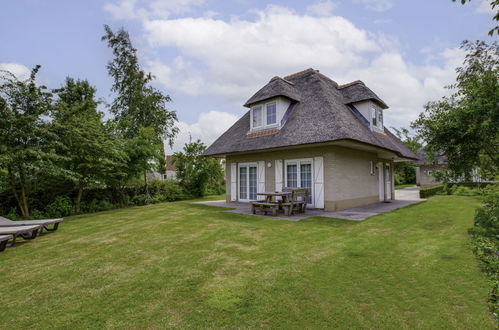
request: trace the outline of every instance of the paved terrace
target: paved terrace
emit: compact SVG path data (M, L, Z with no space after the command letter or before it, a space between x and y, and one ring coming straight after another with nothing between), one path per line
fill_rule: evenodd
M364 220L372 216L387 212L414 204L420 203L425 200L419 198L419 187L410 187L394 191L396 199L387 203L381 202L363 206L348 209L340 211L325 211L317 209L307 209L305 213L286 216L279 212L277 216L267 215L266 217L276 218L291 221L298 221L310 217L318 216L322 217L337 218L358 221ZM230 202L228 203L224 200L219 200L215 201L196 202L196 203L206 205L228 208L231 209L224 212L227 212L252 215L250 205L246 203ZM257 212L256 216L264 216L262 212Z

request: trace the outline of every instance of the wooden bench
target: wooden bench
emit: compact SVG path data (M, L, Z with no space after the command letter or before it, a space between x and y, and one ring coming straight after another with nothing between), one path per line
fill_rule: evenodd
M281 205L284 209L287 216L291 216L294 213L304 213L306 209L309 192L309 188L283 188L283 191L291 191L291 200L285 203L281 203Z
M279 209L279 205L278 203L264 202L254 201L256 202L251 202L251 206L252 214L256 214L256 210L258 209L264 213L267 216L267 212L271 211L273 216L277 216L277 210Z

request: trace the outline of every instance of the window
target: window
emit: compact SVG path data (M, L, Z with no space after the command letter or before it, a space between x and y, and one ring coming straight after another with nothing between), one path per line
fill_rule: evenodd
M253 108L252 115L253 113L253 120L252 124L254 128L262 126L262 107L260 106Z
M372 128L376 128L383 129L383 113L382 109L378 109L377 107L372 106L371 111L371 126Z
M277 120L276 115L277 117L276 108L276 103L274 102L266 105L266 121L267 125L269 125L276 124Z
M297 160L285 160L285 177L286 187L291 188L307 188L309 192L307 203L311 205L313 204L313 188L312 190L313 182L313 164L312 159L299 159Z
M377 127L377 116L376 112L377 112L375 108L371 108L371 117L372 125L373 127Z

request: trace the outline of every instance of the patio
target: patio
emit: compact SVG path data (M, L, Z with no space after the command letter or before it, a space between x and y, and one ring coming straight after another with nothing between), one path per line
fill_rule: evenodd
M295 214L291 216L287 216L280 212L277 216L267 215L266 217L276 218L291 221L298 221L310 217L318 216L323 217L337 218L357 221L361 221L376 215L422 202L425 200L419 198L419 187L410 187L394 191L396 199L386 203L382 202L372 204L348 209L339 211L326 211L318 209L307 209L305 213ZM229 203L224 200L219 200L215 201L211 201L195 202L199 204L228 208L230 209L224 212L252 215L250 204L246 203L230 202ZM265 216L261 213L257 213L256 216Z

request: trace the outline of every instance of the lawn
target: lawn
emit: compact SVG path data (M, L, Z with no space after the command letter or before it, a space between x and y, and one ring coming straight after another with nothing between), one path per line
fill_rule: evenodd
M0 254L0 288L3 303L0 312L0 324L12 328L162 328L166 327L199 328L327 328L383 328L392 329L423 328L494 329L494 323L487 310L486 299L490 288L469 247L468 229L478 201L469 197L437 196L425 202L359 222L322 218L312 218L298 222L226 213L219 208L182 202L158 204L68 218L58 231L21 244Z

